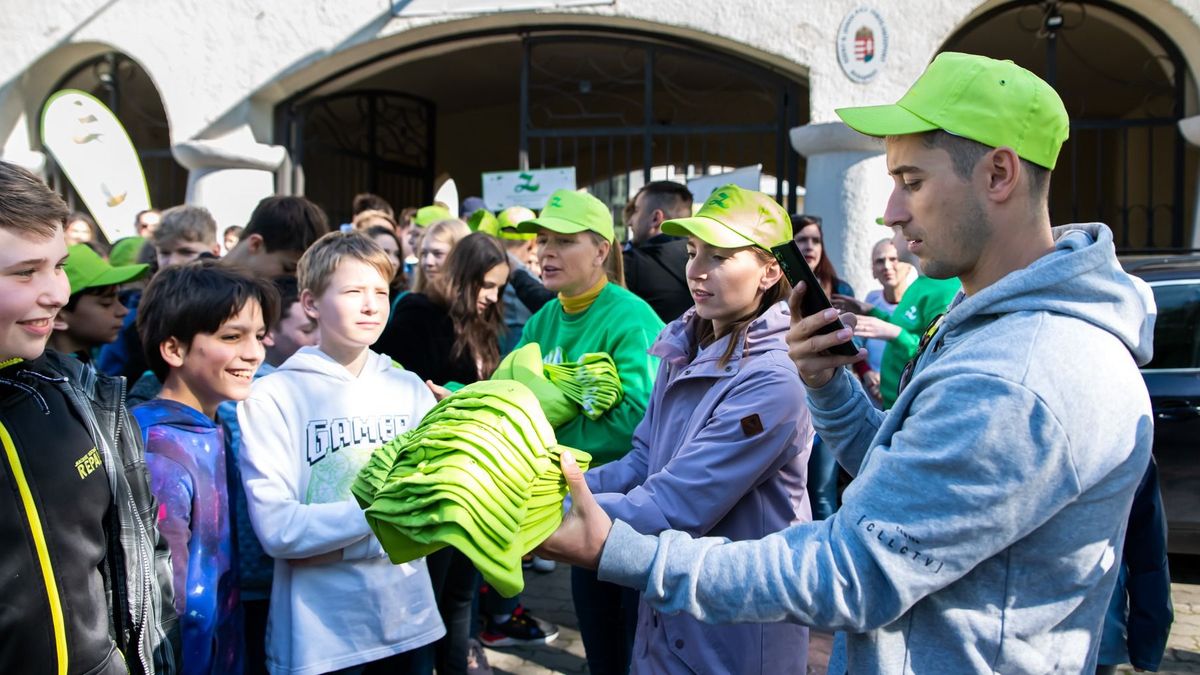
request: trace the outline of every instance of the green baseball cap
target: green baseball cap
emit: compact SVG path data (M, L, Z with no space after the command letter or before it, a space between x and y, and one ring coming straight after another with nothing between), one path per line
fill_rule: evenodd
M498 238L510 240L529 240L537 237L535 232L518 232L518 225L522 222L535 219L536 215L532 210L521 206L512 206L500 212L497 216L500 234Z
M145 275L148 269L148 264L141 264L114 266L99 256L95 251L85 244L76 244L69 247L65 269L70 285L70 291L72 295L82 290L126 283L140 278Z
M135 264L140 253L146 242L145 238L138 236L129 236L121 239L114 243L109 253L109 262L114 266L119 266Z
M715 189L693 217L669 220L662 223L661 229L664 234L676 236L694 236L713 246L724 248L736 248L755 246L768 250L792 239L791 219L785 210L770 197L763 193L730 184Z
M1020 158L1049 169L1054 168L1061 147L1069 133L1069 118L1061 99L1050 85L1029 71L1013 63L971 54L944 52L939 54L901 99L896 104L836 109L836 113L847 125L863 134L880 137L921 133L939 129L993 147L1010 147Z
M413 218L413 223L417 226L423 228L427 227L439 221L453 219L454 217L449 210L441 206L435 205L432 205L419 208Z
M481 231L494 236L498 236L500 229L496 216L485 208L480 208L473 212L466 221L469 229L472 231Z
M517 232L536 234L541 228L564 234L572 234L585 231L595 232L609 241L613 241L614 237L613 218L610 210L604 203L590 194L564 189L553 192L539 217L518 223Z

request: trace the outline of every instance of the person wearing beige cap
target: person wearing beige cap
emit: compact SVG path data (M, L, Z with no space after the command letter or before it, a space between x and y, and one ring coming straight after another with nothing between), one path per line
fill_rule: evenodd
M649 352L662 358L645 417L636 430L631 451L621 459L588 472L585 479L605 513L648 535L675 528L693 536L720 536L735 540L752 540L812 518L806 491L808 459L814 433L794 364L788 359L786 340L790 316L786 301L791 289L770 249L791 239L791 220L783 208L763 193L728 185L716 189L696 215L661 222L662 233L682 237L687 246L685 274L694 305L662 331ZM808 629L798 624L771 622L710 625L688 615L664 615L645 603L640 603L632 672L666 674L716 673L801 674L807 672Z
M1150 360L1154 307L1148 288L1121 270L1108 227L1098 223L1051 226L1048 205L1049 178L1070 125L1064 106L1051 85L1013 63L960 53L942 53L896 104L837 111L850 128L885 139L893 190L883 218L901 231L929 277L960 277L964 293L926 330L891 411L876 410L846 366L866 356L833 356L825 350L850 340L854 322L827 335L816 331L837 317L836 309L793 320L788 341L819 433L854 479L832 519L798 525L756 541L734 542L673 532L649 536L603 514L568 456L564 458L574 509L540 554L599 567L599 578L641 589L645 603L664 614L682 611L711 623L781 620L845 632L848 673L1095 673L1101 627L1117 579L1131 500L1151 458L1154 417L1138 365Z

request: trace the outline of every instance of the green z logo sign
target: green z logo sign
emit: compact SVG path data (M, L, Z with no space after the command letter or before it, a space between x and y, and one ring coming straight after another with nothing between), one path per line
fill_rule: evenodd
M534 177L532 174L522 173L519 176L521 182L514 187L514 192L537 192L540 188L540 184L535 184L532 182Z
M547 206L558 208L562 208L561 200L561 196L553 196Z

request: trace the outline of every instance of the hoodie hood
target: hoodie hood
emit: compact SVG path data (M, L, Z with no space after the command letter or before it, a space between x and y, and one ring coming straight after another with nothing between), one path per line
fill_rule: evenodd
M650 353L676 366L719 360L726 350L730 336L725 336L704 348L692 360L691 347L696 331L703 320L697 316L694 307L685 312L681 317L666 326L650 349ZM787 351L786 336L790 326L790 311L785 301L779 301L748 325L742 344L735 348L729 363L751 356L774 350Z
M1107 226L1099 223L1065 225L1054 228L1055 250L1026 268L1013 272L972 296L959 295L946 315L942 328L943 336L990 316L1027 311L1047 311L1084 320L1114 335L1124 343L1139 365L1147 364L1151 358L1156 307L1148 285L1123 270L1117 260L1111 232Z
M347 383L366 378L378 373L383 373L397 366L390 358L370 350L362 370L357 377L346 368L318 348L309 346L301 348L278 367L277 372L302 372L316 374L330 378L338 382Z
M156 425L165 425L192 431L199 429L218 429L215 421L207 417L200 411L176 401L158 398L146 402L131 409L136 415L139 425L144 429Z

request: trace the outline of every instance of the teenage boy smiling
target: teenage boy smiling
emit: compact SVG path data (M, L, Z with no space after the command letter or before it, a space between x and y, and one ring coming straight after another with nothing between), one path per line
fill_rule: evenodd
M154 494L162 505L159 526L171 547L174 570L175 603L183 632L183 673L240 673L242 668L242 624L236 575L225 439L215 418L218 405L227 400L242 400L249 394L252 377L263 359L265 326L278 315L278 295L271 284L211 260L171 266L159 272L148 286L139 308L138 327L150 366L164 384L158 397L131 410L141 428Z
M62 228L68 213L64 202L34 175L0 160L0 445L0 539L6 543L0 555L0 596L5 604L0 619L0 673L174 673L176 668L178 632L172 605L170 560L165 541L159 539L155 521L157 510L149 487L139 438L124 406L124 381L100 376L75 359L44 350L57 315L68 299L70 287L63 269L68 255Z

